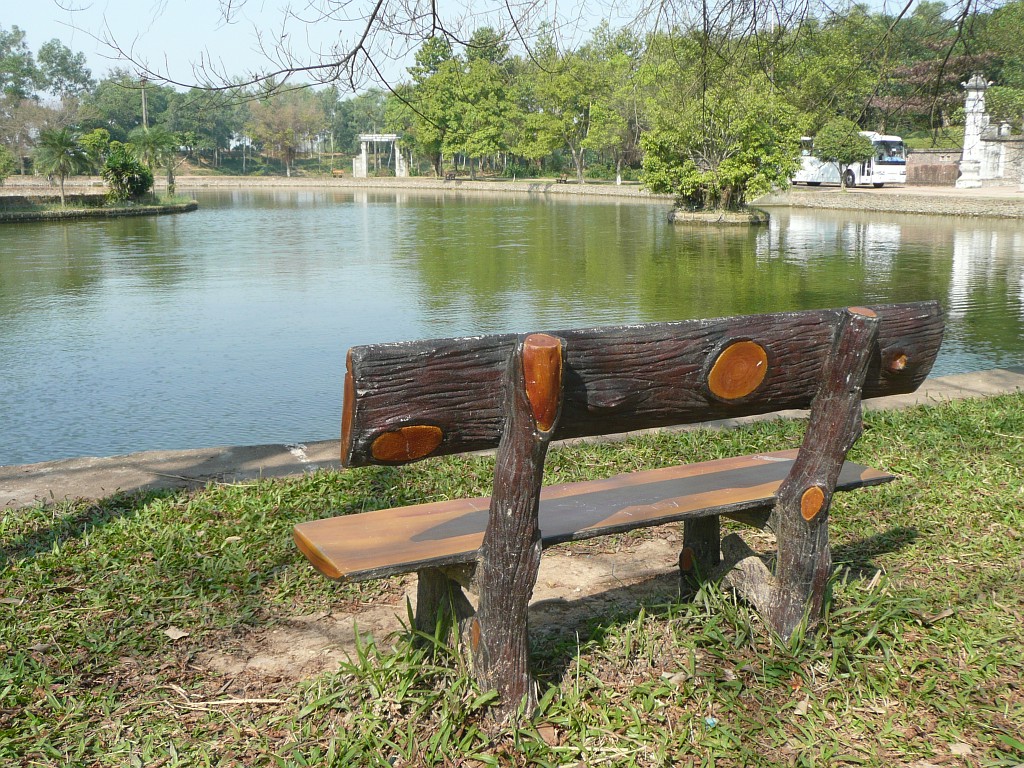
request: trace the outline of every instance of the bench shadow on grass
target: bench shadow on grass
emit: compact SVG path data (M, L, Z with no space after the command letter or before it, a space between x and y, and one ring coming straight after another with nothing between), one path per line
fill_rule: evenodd
M601 642L619 628L635 620L641 608L654 612L665 606L680 600L678 573L673 571L647 580L574 600L555 599L542 601L531 606L531 637L538 669L542 677L557 681L563 679L577 655L579 645L590 641ZM898 526L874 535L833 548L833 562L840 572L840 578L867 582L881 570L870 561L877 556L902 550L920 538L917 528Z

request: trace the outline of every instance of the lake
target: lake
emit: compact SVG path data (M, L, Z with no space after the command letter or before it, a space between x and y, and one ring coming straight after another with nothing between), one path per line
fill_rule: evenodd
M198 190L199 212L165 217L0 225L0 465L76 456L238 444L286 443L338 437L345 351L350 345L417 338L665 320L938 298L948 312L947 334L933 376L1024 363L1024 222L775 209L768 228L729 230L674 228L667 223L667 205L626 201L550 200L522 195L312 189L279 191Z

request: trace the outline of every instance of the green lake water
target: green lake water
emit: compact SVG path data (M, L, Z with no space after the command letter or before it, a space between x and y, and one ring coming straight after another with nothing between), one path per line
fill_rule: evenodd
M197 213L153 218L0 225L0 465L84 455L109 455L133 451L327 439L338 435L344 355L350 345L428 337L551 329L938 298L948 312L946 337L933 375L1024 364L1024 222L773 209L770 227L730 230L678 228L668 224L666 204L550 200L535 197L424 192L283 191L199 191Z

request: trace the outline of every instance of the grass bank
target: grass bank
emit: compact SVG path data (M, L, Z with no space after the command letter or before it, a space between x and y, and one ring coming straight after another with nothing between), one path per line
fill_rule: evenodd
M478 727L490 696L475 689L457 657L441 643L433 652L411 650L404 638L378 638L337 670L316 676L241 676L216 672L201 660L211 651L235 647L256 627L272 628L329 611L352 611L397 594L396 581L337 586L316 575L290 544L290 525L310 517L485 492L493 459L463 456L401 468L368 468L342 473L319 472L298 480L210 486L201 491L139 495L4 511L0 537L0 763L22 766L583 765L1016 765L1024 760L1024 394L866 415L866 431L851 457L902 474L896 483L837 496L832 515L835 578L824 631L784 646L774 642L745 604L711 586L686 603L666 597L629 612L595 611L582 626L535 634L533 648L544 710L536 724L489 740ZM659 465L798 445L802 425L775 421L724 433L699 432L643 437L622 443L561 447L551 452L546 482L577 480ZM571 546L612 550L626 541L603 539ZM657 528L629 538L666 535Z
M8 205L0 209L0 223L64 220L88 218L103 218L148 215L158 215L189 212L198 209L198 204L192 198L180 195L163 195L150 199L125 203L107 203L102 195L78 195L81 199L64 206L51 199L27 200L15 205Z

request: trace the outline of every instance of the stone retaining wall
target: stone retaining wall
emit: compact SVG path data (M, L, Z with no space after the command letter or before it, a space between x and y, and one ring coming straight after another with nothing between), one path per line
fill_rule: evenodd
M960 150L939 149L915 150L908 151L907 158L907 185L942 186L954 186L959 173Z
M8 194L0 195L0 211L22 208L41 205L57 204L61 201L58 194L40 192L39 194ZM96 207L104 205L107 198L104 192L98 193L70 193L65 195L66 204L70 206L85 207Z
M1024 218L1024 194L1017 197L972 196L961 192L929 195L918 192L902 194L898 191L856 189L846 190L818 188L810 191L794 190L770 194L753 202L759 207L789 207L834 210L852 210L866 212L898 213L970 217Z
M398 178L368 178L362 179L319 177L247 177L209 176L180 176L175 179L177 190L205 188L217 189L242 188L249 189L272 188L310 188L352 190L378 189L383 190L433 190L450 192L497 193L509 192L567 196L610 197L673 201L675 196L652 194L635 182L619 185L604 183L588 183L580 185L575 182L559 183L553 179L536 179L520 181L500 180L472 180L460 178L452 181L446 181L430 177Z

